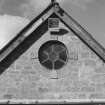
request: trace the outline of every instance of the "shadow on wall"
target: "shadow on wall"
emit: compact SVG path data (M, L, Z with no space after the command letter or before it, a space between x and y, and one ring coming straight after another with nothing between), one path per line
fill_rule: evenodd
M34 44L44 33L46 33L47 30L48 32L48 20L46 20L43 24L38 27L33 33L20 44L17 48L4 59L0 64L0 74L2 74L15 60L19 58L19 56L20 56Z

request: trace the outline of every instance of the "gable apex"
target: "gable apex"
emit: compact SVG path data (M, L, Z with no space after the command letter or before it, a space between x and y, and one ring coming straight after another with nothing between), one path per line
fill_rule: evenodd
M96 55L98 55L101 59L101 60L105 62L105 49L94 39L90 33L89 33L78 23L59 6L59 3L55 2L51 2L49 6L40 14L34 19L20 32L19 33L16 37L5 46L0 52L0 65L5 64L5 60L18 46L22 46L22 43L26 44L23 42L29 38L27 37L30 37L34 31L36 31L49 17L54 16L60 19L60 21L64 23L68 28L69 29L80 39L93 51L94 51ZM36 42L41 37L37 36L35 37L36 39L35 38ZM42 33L41 35L43 35ZM2 70L1 71L2 73Z
M60 19L73 33L81 40L94 52L97 56L99 56L100 59L104 62L105 62L105 48L98 42L94 39L92 35L83 28L77 21L73 18L64 10L58 5L55 10L56 15L60 18Z

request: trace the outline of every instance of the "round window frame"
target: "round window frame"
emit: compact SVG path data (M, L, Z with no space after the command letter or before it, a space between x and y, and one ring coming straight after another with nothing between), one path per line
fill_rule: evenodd
M67 62L68 64L69 57L69 53L68 49L66 45L60 41L56 40L51 40L49 41L48 41L42 44L39 49L38 54L38 59L40 64L45 68L49 70L59 70L66 66ZM55 45L59 44L57 45L59 45L63 47L64 47L64 48L66 52L66 57L67 55L66 60L64 64L64 66L63 64L60 68L59 66L59 69L55 69L55 66L54 68L52 67L50 68L45 66L45 64L44 66L40 60L41 56L40 58L40 53L44 51L45 47L51 47L49 46L54 44Z

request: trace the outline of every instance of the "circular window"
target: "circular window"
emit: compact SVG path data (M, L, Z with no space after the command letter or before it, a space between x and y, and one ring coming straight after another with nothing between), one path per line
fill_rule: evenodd
M50 70L54 69L57 70L62 68L66 63L67 65L68 57L68 51L65 45L62 43L58 41L49 41L47 42L41 46L38 53L38 57L41 64L48 69L52 69Z

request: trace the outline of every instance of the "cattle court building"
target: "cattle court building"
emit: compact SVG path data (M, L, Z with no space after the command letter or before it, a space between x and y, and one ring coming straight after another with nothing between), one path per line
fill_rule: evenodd
M90 33L89 33L67 13L60 7L59 3L54 0L52 1L45 10L34 19L13 39L0 51L0 100L35 100L41 102L41 101L50 102L56 101L60 102L64 101L71 102L90 102L105 101L105 49L94 39Z

